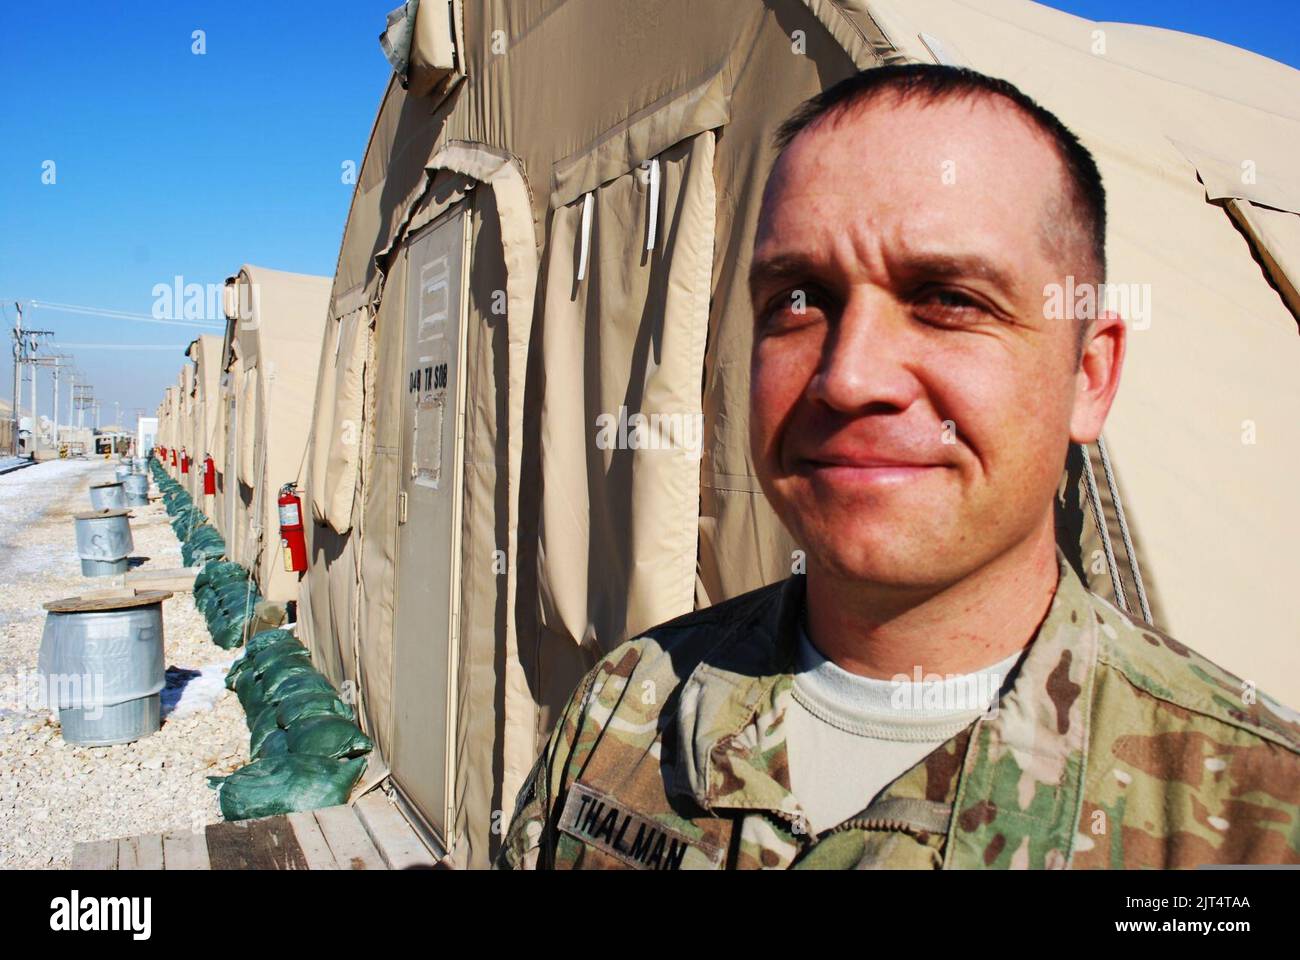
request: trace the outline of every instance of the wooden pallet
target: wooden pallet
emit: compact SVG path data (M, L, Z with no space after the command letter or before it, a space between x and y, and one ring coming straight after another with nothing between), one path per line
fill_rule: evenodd
M201 566L167 568L142 568L125 573L97 578L102 587L84 591L79 596L90 598L100 598L131 597L142 592L162 590L177 593L192 592L195 579Z
M353 804L254 820L210 824L200 833L157 834L75 844L72 869L105 870L212 870L231 869L254 870L371 870L428 869L436 866L436 859L401 813L378 789L367 794Z
M195 579L202 568L198 566L190 567L160 568L143 567L124 574L124 585L139 590L169 590L175 592L192 592Z

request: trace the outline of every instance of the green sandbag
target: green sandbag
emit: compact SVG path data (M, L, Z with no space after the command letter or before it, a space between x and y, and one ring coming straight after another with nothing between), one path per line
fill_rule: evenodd
M242 643L244 622L240 620L234 620L228 622L220 628L212 633L213 642L222 649L232 649L237 647Z
M208 777L209 784L218 788L220 809L224 818L232 821L257 818L340 805L346 803L351 790L365 769L365 757L342 761L317 756L288 754L256 760L226 777Z
M295 658L310 661L310 652L295 641L290 640L262 646L253 656L260 670L275 661L286 658Z
M212 619L226 609L232 610L238 607L240 599L246 588L240 584L236 583L227 586L231 596L223 600L220 587L210 589L200 598L196 600L196 605L210 623Z
M252 733L263 716L268 712L276 716L276 705L267 703L264 701L254 701L246 711L244 717L246 725L250 732L250 743Z
M266 739L275 731L280 729L277 722L277 712L274 708L266 707L260 712L250 725L250 756L256 759L263 755L262 750Z
M267 702L260 678L250 671L246 671L237 679L234 690L246 714L250 715Z
M317 693L303 693L281 700L276 708L278 725L286 729L302 718L316 716L334 716L352 720L353 714L350 708L333 695Z
M241 675L256 661L246 652L241 656L234 660L225 677L225 685L227 689L234 690L236 682Z
M251 671L259 677L263 675L268 667L274 663L295 661L310 664L310 656L304 648L288 644L279 644L269 647L263 647L260 653L247 653L233 664L227 676L227 685L233 689L233 681L247 671Z
M279 686L274 696L267 696L266 701L278 704L297 694L306 693L321 693L336 695L334 689L328 680L318 673L313 671L295 675Z
M234 683L245 670L254 670L258 677L265 673L265 667L280 657L294 656L302 658L311 656L304 646L290 636L289 640L271 644L262 643L254 647L252 639L245 644L243 656L234 661L226 672L226 687L234 690Z
M257 759L289 755L286 731L277 727L262 743Z
M247 653L233 664L227 676L229 684L231 675L236 678L246 671L251 670L259 677L263 676L269 668L276 664L301 663L310 665L310 653L303 648L294 644L278 644L271 646L265 646L257 653Z
M296 658L287 661L274 663L260 676L267 698L277 703L283 699L283 695L277 695L279 688L286 682L296 677L308 675L318 675L311 665Z
M291 664L311 665L311 654L301 646L296 648L277 645L276 647L267 648L257 657L253 669L261 676L265 676L267 672L275 668Z
M196 591L220 584L236 578L242 578L246 576L242 567L235 562L214 560L207 563L196 577L194 587Z
M208 604L209 608L219 606L230 612L238 611L244 604L246 595L250 595L252 591L247 583L236 581L217 587L214 592L214 601Z
M370 752L373 748L373 742L349 720L332 716L309 716L299 720L286 729L289 752L296 755L303 754L332 757L341 759L359 756Z
M250 638L246 647L249 655L257 656L264 647L284 642L290 642L301 646L290 631L278 629L260 631Z
M195 596L195 604L206 620L210 621L214 611L219 608L220 602L215 588L209 588L202 593Z

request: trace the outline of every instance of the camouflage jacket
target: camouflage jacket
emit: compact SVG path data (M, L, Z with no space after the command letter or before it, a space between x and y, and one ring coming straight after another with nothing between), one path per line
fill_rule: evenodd
M1131 619L1086 589L1063 558L1057 593L1008 690L987 713L887 786L846 822L814 837L790 787L784 719L789 704L804 578L799 576L677 619L615 649L578 686L520 794L497 866L508 868L1009 868L1185 867L1206 863L1298 863L1300 851L1300 718L1168 636Z

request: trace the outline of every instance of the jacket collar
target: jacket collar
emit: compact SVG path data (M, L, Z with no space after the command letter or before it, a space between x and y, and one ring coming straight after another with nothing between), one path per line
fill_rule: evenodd
M946 849L945 867L999 866L1040 868L1067 868L1072 856L1083 795L1091 713L1099 648L1098 615L1090 593L1058 550L1060 574L1057 590L1044 620L1020 664L1013 686L990 713L976 722L956 800L956 810Z
M991 850L1010 865L1065 866L1070 858L1082 795L1089 713L1098 647L1096 618L1088 592L1058 549L1059 584L1046 616L1020 663L1012 688L976 723L963 769L945 865L986 865ZM695 667L682 687L676 715L677 755L672 790L706 809L759 810L771 812L807 835L808 823L790 789L785 719L790 702L799 625L805 596L805 577L798 575L757 595L712 655Z
M749 809L770 811L807 831L807 822L790 789L784 719L790 701L799 624L803 609L805 578L796 574L779 585L759 592L712 655L697 665L682 687L676 715L677 760L672 792L687 795L704 809Z

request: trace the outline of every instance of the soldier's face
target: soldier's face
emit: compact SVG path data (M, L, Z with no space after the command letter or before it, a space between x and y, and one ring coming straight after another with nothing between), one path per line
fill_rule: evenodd
M768 181L750 275L756 328L751 373L751 442L760 481L776 513L808 554L809 563L848 579L895 585L936 587L956 581L1044 529L1070 440L1089 441L1099 432L1114 389L1097 383L1094 355L1077 364L1075 321L1044 318L1044 288L1080 266L1045 248L1042 213L1063 186L1061 166L1050 145L1009 107L982 99L901 105L889 93L861 111L807 129L788 147ZM1123 331L1110 373L1117 379Z

